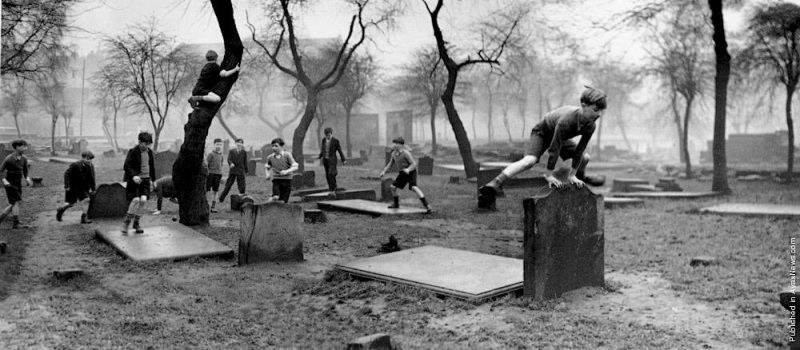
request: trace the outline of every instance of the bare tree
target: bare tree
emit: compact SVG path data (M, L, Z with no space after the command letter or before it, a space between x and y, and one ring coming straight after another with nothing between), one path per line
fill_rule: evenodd
M513 34L519 23L528 12L525 8L509 7L507 12L491 18L482 26L486 45L477 51L475 56L469 56L458 62L450 55L454 48L445 39L439 23L439 14L444 5L444 0L437 0L435 6L431 7L427 0L422 0L429 14L440 57L445 66L448 73L448 79L445 91L442 95L442 100L457 141L467 177L477 176L478 168L473 157L470 142L454 102L454 95L459 72L463 69L476 64L500 65L499 60L507 46L512 44Z
M402 67L402 76L398 79L394 85L395 89L403 94L405 104L411 106L422 105L427 106L429 112L432 144L432 155L437 155L436 116L438 108L441 103L441 97L446 87L447 80L447 73L441 61L437 47L419 49L414 55L415 59L410 63Z
M20 139L22 138L21 131L19 124L19 118L20 114L26 111L28 107L27 100L27 93L24 87L24 80L8 79L3 82L2 90L3 92L2 103L3 109L9 112L14 121L17 132Z
M102 120L102 128L107 138L115 153L120 152L117 134L117 126L120 111L125 107L126 99L128 96L124 86L118 84L119 80L111 72L101 69L90 79L96 93L92 99L92 103L100 108L103 113ZM113 126L108 126L110 121Z
M183 48L175 46L173 38L158 30L154 20L144 24L135 26L126 34L106 39L108 62L105 70L114 75L118 81L114 83L125 87L131 98L131 104L147 113L154 131L154 150L158 149L159 137L176 97L188 88L194 76L193 60Z
M65 109L64 104L64 75L68 67L69 60L73 57L73 53L61 47L47 53L45 57L46 63L42 65L43 69L40 74L34 74L29 77L33 79L35 87L32 95L37 99L44 110L51 117L51 154L56 156L55 134L57 123L60 115L64 113Z
M350 121L353 110L362 99L377 86L378 68L375 63L373 57L369 54L355 54L338 83L332 90L334 97L341 105L345 118L345 138L347 157L352 157L352 148L350 128Z
M29 78L34 74L45 73L49 72L49 61L47 57L50 52L64 50L62 39L65 33L69 29L67 15L69 9L79 0L2 0L2 51L0 51L0 75L12 74L24 78Z
M219 108L226 100L233 86L238 79L239 74L235 73L227 77L221 79L212 89L222 100L217 104L204 103L190 113L187 122L184 126L185 136L177 158L174 164L172 173L179 204L179 214L180 222L185 225L194 225L205 224L209 223L209 210L205 195L206 179L208 172L203 163L205 148L205 140L208 135L208 131ZM212 7L217 19L223 39L225 51L220 67L226 70L231 70L242 61L243 47L234 19L232 5L230 0L210 0Z
M785 87L786 94L785 115L788 132L787 181L791 182L793 177L794 155L794 130L792 112L792 99L800 81L800 6L792 3L774 3L764 5L757 9L750 21L750 27L751 35L748 41L748 49L745 54L750 55L754 65L770 67L773 73L773 77Z
M352 0L346 1L354 7L355 14L351 18L348 32L338 51L335 59L325 66L325 73L315 77L309 74L309 67L304 61L305 54L300 47L300 42L295 31L296 7L301 5L303 1L279 0L278 4L268 5L269 17L277 19L278 34L270 39L274 44L270 50L265 44L256 37L256 28L248 21L254 42L261 47L277 68L282 72L296 79L304 88L306 92L305 110L299 124L294 132L292 142L292 154L297 159L303 159L303 143L307 132L316 113L321 92L335 86L343 75L355 52L359 48L366 38L368 29L390 22L398 12L399 7L394 1L382 3L388 7L377 11L376 19L370 20L367 15L367 10L372 7L372 0ZM291 63L288 64L280 61L281 49L288 44L291 55ZM304 163L300 162L301 172L304 167Z

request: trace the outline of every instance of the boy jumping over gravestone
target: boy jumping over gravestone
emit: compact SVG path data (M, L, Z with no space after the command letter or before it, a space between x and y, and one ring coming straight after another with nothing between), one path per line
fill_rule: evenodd
M152 133L144 132L140 132L138 136L139 144L129 150L124 163L124 181L126 181L126 196L130 203L121 231L123 234L127 234L129 225L133 220L133 228L137 234L144 232L140 225L140 219L144 211L144 208L153 188L152 182L155 177L155 168L153 152L150 147L153 143Z
M398 188L402 189L408 184L409 189L415 192L426 209L428 213L432 213L432 209L420 188L417 185L417 163L413 156L405 147L403 137L398 137L393 140L391 158L384 170L380 173L380 177L384 176L386 172L390 169L393 163L399 167L400 172L391 186L391 190L393 198L393 204L387 208L394 209L399 208L399 197L397 192Z
M206 161L209 174L208 173L206 191L212 193L211 197L210 212L215 214L217 211L215 206L220 185L222 174L223 155L222 150L223 144L222 139L216 138L214 141L214 148L207 156Z
M247 152L244 148L244 143L243 139L237 139L235 143L236 147L229 151L227 162L229 166L229 174L224 188L219 198L219 202L223 203L234 182L236 182L240 196L244 196L246 189L246 175L248 163L247 156Z
M95 190L95 174L94 167L92 163L94 156L92 152L87 150L81 153L82 160L72 163L64 173L65 203L58 208L56 214L56 220L61 222L64 212L75 205L78 204L82 212L81 217L81 224L88 224L93 222L87 216L87 206L83 205L83 201L88 198Z
M227 77L235 73L240 71L239 65L230 71L222 70L216 62L218 55L215 51L209 50L206 54L207 63L203 67L196 83L192 91L192 95L188 100L193 109L197 109L199 100L213 103L217 103L221 101L221 97L211 90L221 78Z
M581 106L564 106L548 112L542 121L533 127L525 156L520 160L508 166L494 179L479 189L479 205L492 201L497 195L498 191L506 180L534 166L546 150L549 155L547 169L553 171L559 156L563 159L572 159L572 169L569 174L567 181L581 188L585 183L594 186L603 186L604 178L585 175L585 169L590 159L588 154L584 152L596 127L595 121L603 115L606 108L606 94L601 90L588 87L580 97ZM552 174L544 175L550 187L560 188L565 185ZM577 145L570 139L581 135L580 141Z
M23 155L27 151L28 145L25 140L16 140L11 143L14 152L6 157L0 165L0 177L4 186L9 204L0 214L0 223L10 214L12 218L12 229L30 228L30 226L22 224L19 219L19 212L22 199L22 180L25 179L27 186L32 186L32 181L28 173L28 165L27 158Z
M268 181L272 179L273 184L272 191L272 195L268 202L279 200L288 203L291 191L292 173L299 169L299 165L290 153L285 151L283 148L285 144L281 138L275 138L271 143L273 153L267 157L265 166L266 170L266 177Z

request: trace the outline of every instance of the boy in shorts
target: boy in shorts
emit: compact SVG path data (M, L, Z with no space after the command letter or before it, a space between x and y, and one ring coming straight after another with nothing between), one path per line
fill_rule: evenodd
M10 214L12 219L12 229L30 228L30 226L22 224L19 219L19 212L22 199L22 180L25 179L27 186L32 186L32 181L28 173L28 165L27 158L23 155L27 151L28 145L25 140L16 140L11 143L14 152L5 158L0 166L0 177L4 186L9 204L0 214L0 223Z
M207 192L211 191L212 195L211 197L210 212L214 213L218 212L215 208L216 200L220 185L222 174L223 155L222 153L223 141L219 137L214 140L214 148L207 156L206 161L209 174L208 174L206 190Z
M266 177L268 181L272 179L273 184L272 191L272 195L268 202L279 200L288 203L291 191L292 173L299 169L299 165L294 159L291 153L285 151L283 148L285 144L281 138L277 138L271 141L273 153L267 157L265 166L266 170Z
M206 54L207 63L203 67L196 83L192 91L192 95L188 100L193 109L197 109L199 101L204 101L214 103L220 102L221 97L212 91L213 88L219 80L240 71L239 65L230 71L222 70L216 62L218 55L215 51L209 50Z
M567 181L581 188L585 183L594 186L602 186L605 181L604 177L596 177L585 174L585 169L590 159L588 154L584 152L596 127L595 121L603 115L607 105L605 93L601 90L588 87L580 97L580 106L564 106L551 111L545 115L543 120L533 127L525 156L520 160L508 166L494 179L479 189L479 205L494 199L505 180L533 167L545 151L549 154L547 169L553 172L559 156L563 159L572 159L572 166ZM562 188L565 184L551 173L544 176L550 187ZM581 140L577 144L570 139L581 135Z
M133 228L137 234L144 232L140 225L140 219L147 201L153 188L153 183L155 176L154 156L151 147L153 143L152 133L144 132L140 132L138 136L138 144L129 150L124 165L124 181L126 181L126 197L130 202L126 217L121 230L122 234L127 234L129 226L133 220Z
M56 214L56 220L61 222L64 212L68 209L78 204L82 212L81 217L81 224L89 224L93 222L87 217L87 206L83 205L83 201L91 196L94 192L96 188L94 167L92 163L94 156L92 151L83 151L81 155L82 159L72 163L64 173L65 203L58 208Z
M432 213L432 209L420 188L417 185L417 163L413 156L405 147L403 137L398 137L393 140L391 159L379 176L382 178L391 167L393 163L398 165L400 172L391 186L391 190L393 198L393 204L387 208L394 209L399 208L399 197L397 192L398 188L402 189L408 184L409 189L416 193L428 213Z

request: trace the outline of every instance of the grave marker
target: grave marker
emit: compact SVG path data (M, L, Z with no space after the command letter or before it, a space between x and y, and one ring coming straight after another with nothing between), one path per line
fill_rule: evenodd
M172 175L172 168L174 163L177 158L178 154L172 151L165 151L163 152L159 152L154 155L155 168L156 178L160 178L164 176Z
M302 175L303 177L303 183L304 187L310 188L314 188L316 186L315 181L315 172L310 170L306 171L304 171Z
M581 188L570 187L554 190L546 194L523 199L524 220L524 295L540 300L558 297L562 293L586 286L604 286L604 223L603 198L586 187Z
M279 203L263 203L244 207L241 219L241 232L240 232L238 265L269 261L303 261L303 225L304 216L303 209L298 205Z
M642 179L624 178L620 178L618 179L614 179L613 182L611 192L632 192L629 185L649 185L648 181Z
M124 184L119 183L112 183L108 184L100 184L96 189L95 193L91 196L87 213L88 218L92 219L101 218L121 218L125 216L127 212L129 202L127 201Z
M390 178L386 178L381 181L381 201L386 202L392 201L393 200L393 196L391 190L391 184L392 186L394 180Z
M418 174L421 175L425 175L429 176L433 174L434 159L428 156L424 156L419 158L418 163Z

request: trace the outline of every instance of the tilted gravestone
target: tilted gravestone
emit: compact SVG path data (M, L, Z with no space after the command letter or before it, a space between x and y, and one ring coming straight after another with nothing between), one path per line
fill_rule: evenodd
M292 189L304 188L304 176L301 174L294 174L292 177L292 181L291 183Z
M164 176L171 175L173 165L177 158L178 154L172 151L166 151L162 152L157 152L154 156L156 178L160 178Z
M99 218L120 218L126 215L129 204L126 197L125 188L121 183L111 183L109 184L100 184L96 189L95 193L91 196L87 213L87 216L92 219Z
M393 200L393 198L391 190L391 184L392 186L394 180L390 178L386 178L381 181L381 201L387 202Z
M260 169L263 169L263 164L260 168L259 165L260 161L261 162L262 158L249 158L248 161L246 174L250 176L255 176Z
M310 171L304 171L302 175L304 175L303 176L304 182L303 180L304 187L311 188L312 188L316 187L315 180L315 173L316 172L308 170Z
M426 156L424 156L419 158L418 163L418 174L421 175L426 175L430 176L433 172L434 160L432 157Z
M604 209L603 198L586 187L580 188L570 186L541 195L523 199L524 219L524 252L523 283L524 295L538 300L554 298L568 291L587 286L604 286Z
M261 204L245 206L241 217L241 229L239 243L238 265L269 261L303 261L303 227L304 213L301 207L293 204L275 203L263 203Z

